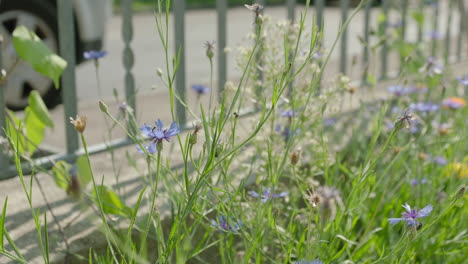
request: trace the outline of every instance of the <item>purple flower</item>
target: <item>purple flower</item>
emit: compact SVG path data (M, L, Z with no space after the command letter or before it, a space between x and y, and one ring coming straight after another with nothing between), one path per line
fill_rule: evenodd
M288 192L282 192L278 194L274 194L271 192L271 188L266 188L264 192L260 195L256 192L254 191L250 191L249 194L254 197L256 198L261 197L261 202L264 203L269 199L281 197L287 196Z
M198 96L205 94L209 92L210 88L206 86L198 84L195 84L190 87L198 94Z
M318 51L312 55L312 59L315 60L320 60L323 56L322 52Z
M434 40L439 40L443 39L443 35L440 32L436 31L430 31L426 33L426 35L429 39Z
M429 215L433 208L431 204L428 205L424 208L420 210L415 209L411 209L411 207L407 204L406 204L402 206L407 211L402 213L402 218L389 218L388 221L390 224L394 225L399 222L403 220L405 221L407 226L418 227L419 223L416 218L420 218L425 217Z
M292 262L295 264L323 264L323 262L318 259L316 259L311 261L305 260L307 259L303 259L301 260Z
M277 132L281 132L281 134L286 142L290 140L291 134L292 134L290 129L289 126L285 126L283 130L281 125L276 125L275 127L275 131ZM300 129L298 127L295 131L294 135L297 135L300 131Z
M236 221L228 221L224 216L220 215L219 217L218 215L218 222L212 219L210 220L211 224L211 226L221 232L225 232L238 233L238 230L240 230L240 227L242 223L240 220Z
M323 121L324 126L329 127L334 125L335 123L336 125L337 119L335 118L325 118Z
M468 86L468 74L464 75L466 76L461 76L457 77L457 79L461 85L466 86Z
M98 51L90 50L92 51L87 51L83 52L83 57L88 60L94 59L95 60L99 59L107 55L107 51Z
M411 185L415 186L419 184L425 184L429 181L425 178L424 178L420 180L413 178L410 182Z
M284 117L288 117L290 118L296 116L297 112L298 111L290 110L280 110L280 115Z
M466 101L463 98L459 97L451 97L444 100L443 99L442 105L447 108L452 109L457 109L461 108L466 105Z
M439 155L440 156L434 157L432 161L436 164L443 166L447 165L448 162L447 161L443 156Z
M435 74L442 74L444 69L444 67L442 64L438 63L435 57L431 56L427 57L427 58L425 66L419 71L424 71L424 70L429 74L427 75L432 76Z
M434 112L438 110L439 110L440 106L431 102L420 102L416 103L411 103L409 107L410 110L415 111L426 113L430 112Z
M391 93L396 96L400 96L410 94L416 92L416 90L415 88L411 86L393 85L387 87L387 91Z
M153 153L158 150L162 150L162 145L163 139L170 143L170 138L180 133L180 129L176 122L172 123L169 129L163 129L163 122L159 119L155 122L155 126L153 128L145 123L140 129L142 132L144 134L151 139L151 143L147 146L144 147L148 152ZM143 152L139 146L137 146L139 152Z

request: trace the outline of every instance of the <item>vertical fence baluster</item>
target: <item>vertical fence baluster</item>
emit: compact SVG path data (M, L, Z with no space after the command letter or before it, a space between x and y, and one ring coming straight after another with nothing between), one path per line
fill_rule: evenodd
M418 4L419 8L419 9L422 13L424 17L422 25L417 24L417 39L418 43L421 43L423 39L423 34L424 22L426 19L426 17L424 11L425 7L424 2L426 0L419 0Z
M432 41L431 52L431 56L434 56L435 58L437 51L437 40L438 42L437 35L439 34L438 27L439 7L440 4L438 0L434 0L433 7L433 14L434 12L433 18L432 31L431 35Z
M447 23L445 41L444 58L445 64L447 64L449 59L450 48L451 40L450 42L451 34L451 29L453 10L453 4L452 6L453 1L449 1L448 5L448 12Z
M289 21L293 24L295 19L295 14L296 0L287 0L287 16Z
M226 42L227 28L226 24L227 18L227 0L217 0L216 4L217 10L217 25L218 59L218 99L221 100L223 93L225 84L227 80L227 63L226 54L224 50L226 46ZM213 89L213 87L210 88Z
M402 4L401 15L402 13L401 22L401 39L402 43L405 43L406 37L407 19L408 0L402 0ZM404 66L404 62L406 58L400 58L400 72L402 71Z
M174 5L175 35L175 53L180 55L179 63L176 78L176 92L180 99L184 102L186 101L185 96L186 77L185 56L185 0L174 0ZM185 125L186 121L186 114L184 105L176 99L176 116L177 120L181 125Z
M387 29L389 21L388 17L389 13L389 6L390 0L382 0L382 5L383 13L385 18L383 22L382 23L381 28L383 36L384 39L382 43L381 58L381 70L380 79L386 79L387 77L388 61L388 48L387 33Z
M464 10L464 6L462 0L460 0L458 1L459 5L459 27L457 43L457 60L459 63L462 59L462 53L463 41L464 37L463 36L465 28L464 27L464 15L465 17Z
M59 32L60 54L67 62L67 66L62 75L61 82L62 95L64 107L64 113L67 149L67 153L74 153L78 148L78 135L74 128L70 123L69 118L71 117L75 118L77 114L77 104L75 72L75 29L73 16L72 1L70 0L57 1L58 13L58 28Z
M364 28L364 32L363 55L363 66L364 70L361 82L362 85L366 85L370 67L369 66L369 48L370 42L369 44L370 38L369 30L370 15L371 7L373 3L373 0L368 0L365 6Z
M343 32L341 37L340 54L340 71L341 73L346 74L347 64L347 39L348 41L347 34L347 28L345 28ZM346 21L348 16L349 0L341 0L341 27L344 27L343 26Z
M4 88L6 87L4 77L2 72L0 72L0 137L4 137L5 136L4 132L4 128L6 131L6 126L5 107L6 109L4 94ZM6 155L5 150L2 145L1 147L0 145L0 170L6 169L7 167L7 159ZM0 71L3 71L2 51L0 53ZM0 52L2 49L3 41L3 36L0 35ZM0 179L4 178L0 174ZM0 144L4 143L0 141Z
M132 69L134 64L134 54L131 48L131 42L133 38L132 7L132 0L122 0L122 9L123 13L122 18L122 35L124 43L123 58L123 62L125 70L125 91L126 101L129 106L134 110L133 112L136 116L136 102L135 85L135 81L134 77L132 73ZM129 125L128 130L130 130L134 128Z
M317 26L319 29L322 28L323 24L323 19L324 5L324 1L326 0L315 0L314 3L316 10L316 22Z

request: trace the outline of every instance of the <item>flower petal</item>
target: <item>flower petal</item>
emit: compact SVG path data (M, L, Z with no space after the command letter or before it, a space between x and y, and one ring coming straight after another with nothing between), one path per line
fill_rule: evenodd
M258 193L257 193L254 191L249 191L249 194L254 197L256 198L259 197Z
M282 192L278 194L274 194L271 196L276 198L277 197L283 197L287 195L289 193L287 192Z
M148 136L150 136L150 135L152 131L152 127L145 123L141 126L140 131L141 129L142 133Z
M173 122L170 127L168 131L165 134L166 137L171 137L176 135L180 133L180 128L176 122Z
M432 205L430 204L429 204L418 212L416 217L418 217L416 218L424 217L428 216L433 209Z
M389 218L388 221L390 224L394 225L403 220L405 219L402 218Z
M404 207L406 211L408 212L412 211L411 210L410 204L409 206L406 202L405 205L402 205L403 209Z
M155 123L156 126L158 130L162 130L163 128L163 123L159 118Z

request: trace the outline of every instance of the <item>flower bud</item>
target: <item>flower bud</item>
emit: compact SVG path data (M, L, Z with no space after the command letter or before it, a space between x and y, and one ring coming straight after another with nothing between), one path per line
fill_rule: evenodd
M462 186L457 192L455 196L455 199L461 199L463 197L466 190L466 187L464 186Z
M301 149L299 148L297 149L291 153L290 160L292 165L296 165L300 160L301 156Z
M189 141L189 142L191 145L195 145L197 142L197 134L193 132L190 136Z
M162 77L163 75L163 73L161 69L159 67L156 72L159 77Z
M99 105L100 109L103 113L108 113L108 108L106 104L102 101L99 101Z
M77 116L76 119L72 119L74 118L70 117L70 123L73 124L73 125L77 131L77 132L82 133L83 133L86 127L87 122L87 118L84 116Z

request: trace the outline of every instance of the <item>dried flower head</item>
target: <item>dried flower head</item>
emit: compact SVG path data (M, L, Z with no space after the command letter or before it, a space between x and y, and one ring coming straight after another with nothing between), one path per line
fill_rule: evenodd
M395 129L400 130L404 128L409 128L411 124L415 119L414 115L411 112L405 111L402 116L401 115L395 123Z
M245 4L244 6L248 9L254 12L256 16L259 16L261 12L263 9L263 5L257 4L259 3L255 3L251 5L249 5Z
M87 117L83 116L77 116L76 119L72 119L74 118L70 117L70 122L75 128L79 133L83 133L86 127L87 121Z
M314 208L316 208L320 202L321 200L320 196L313 192L309 190L308 193L304 197L311 205Z
M296 165L300 160L301 158L302 150L300 147L298 148L291 153L290 160L292 165Z
M214 51L215 47L214 48L215 42L216 41L206 41L205 44L206 51L206 55L210 60L212 59L214 55Z

